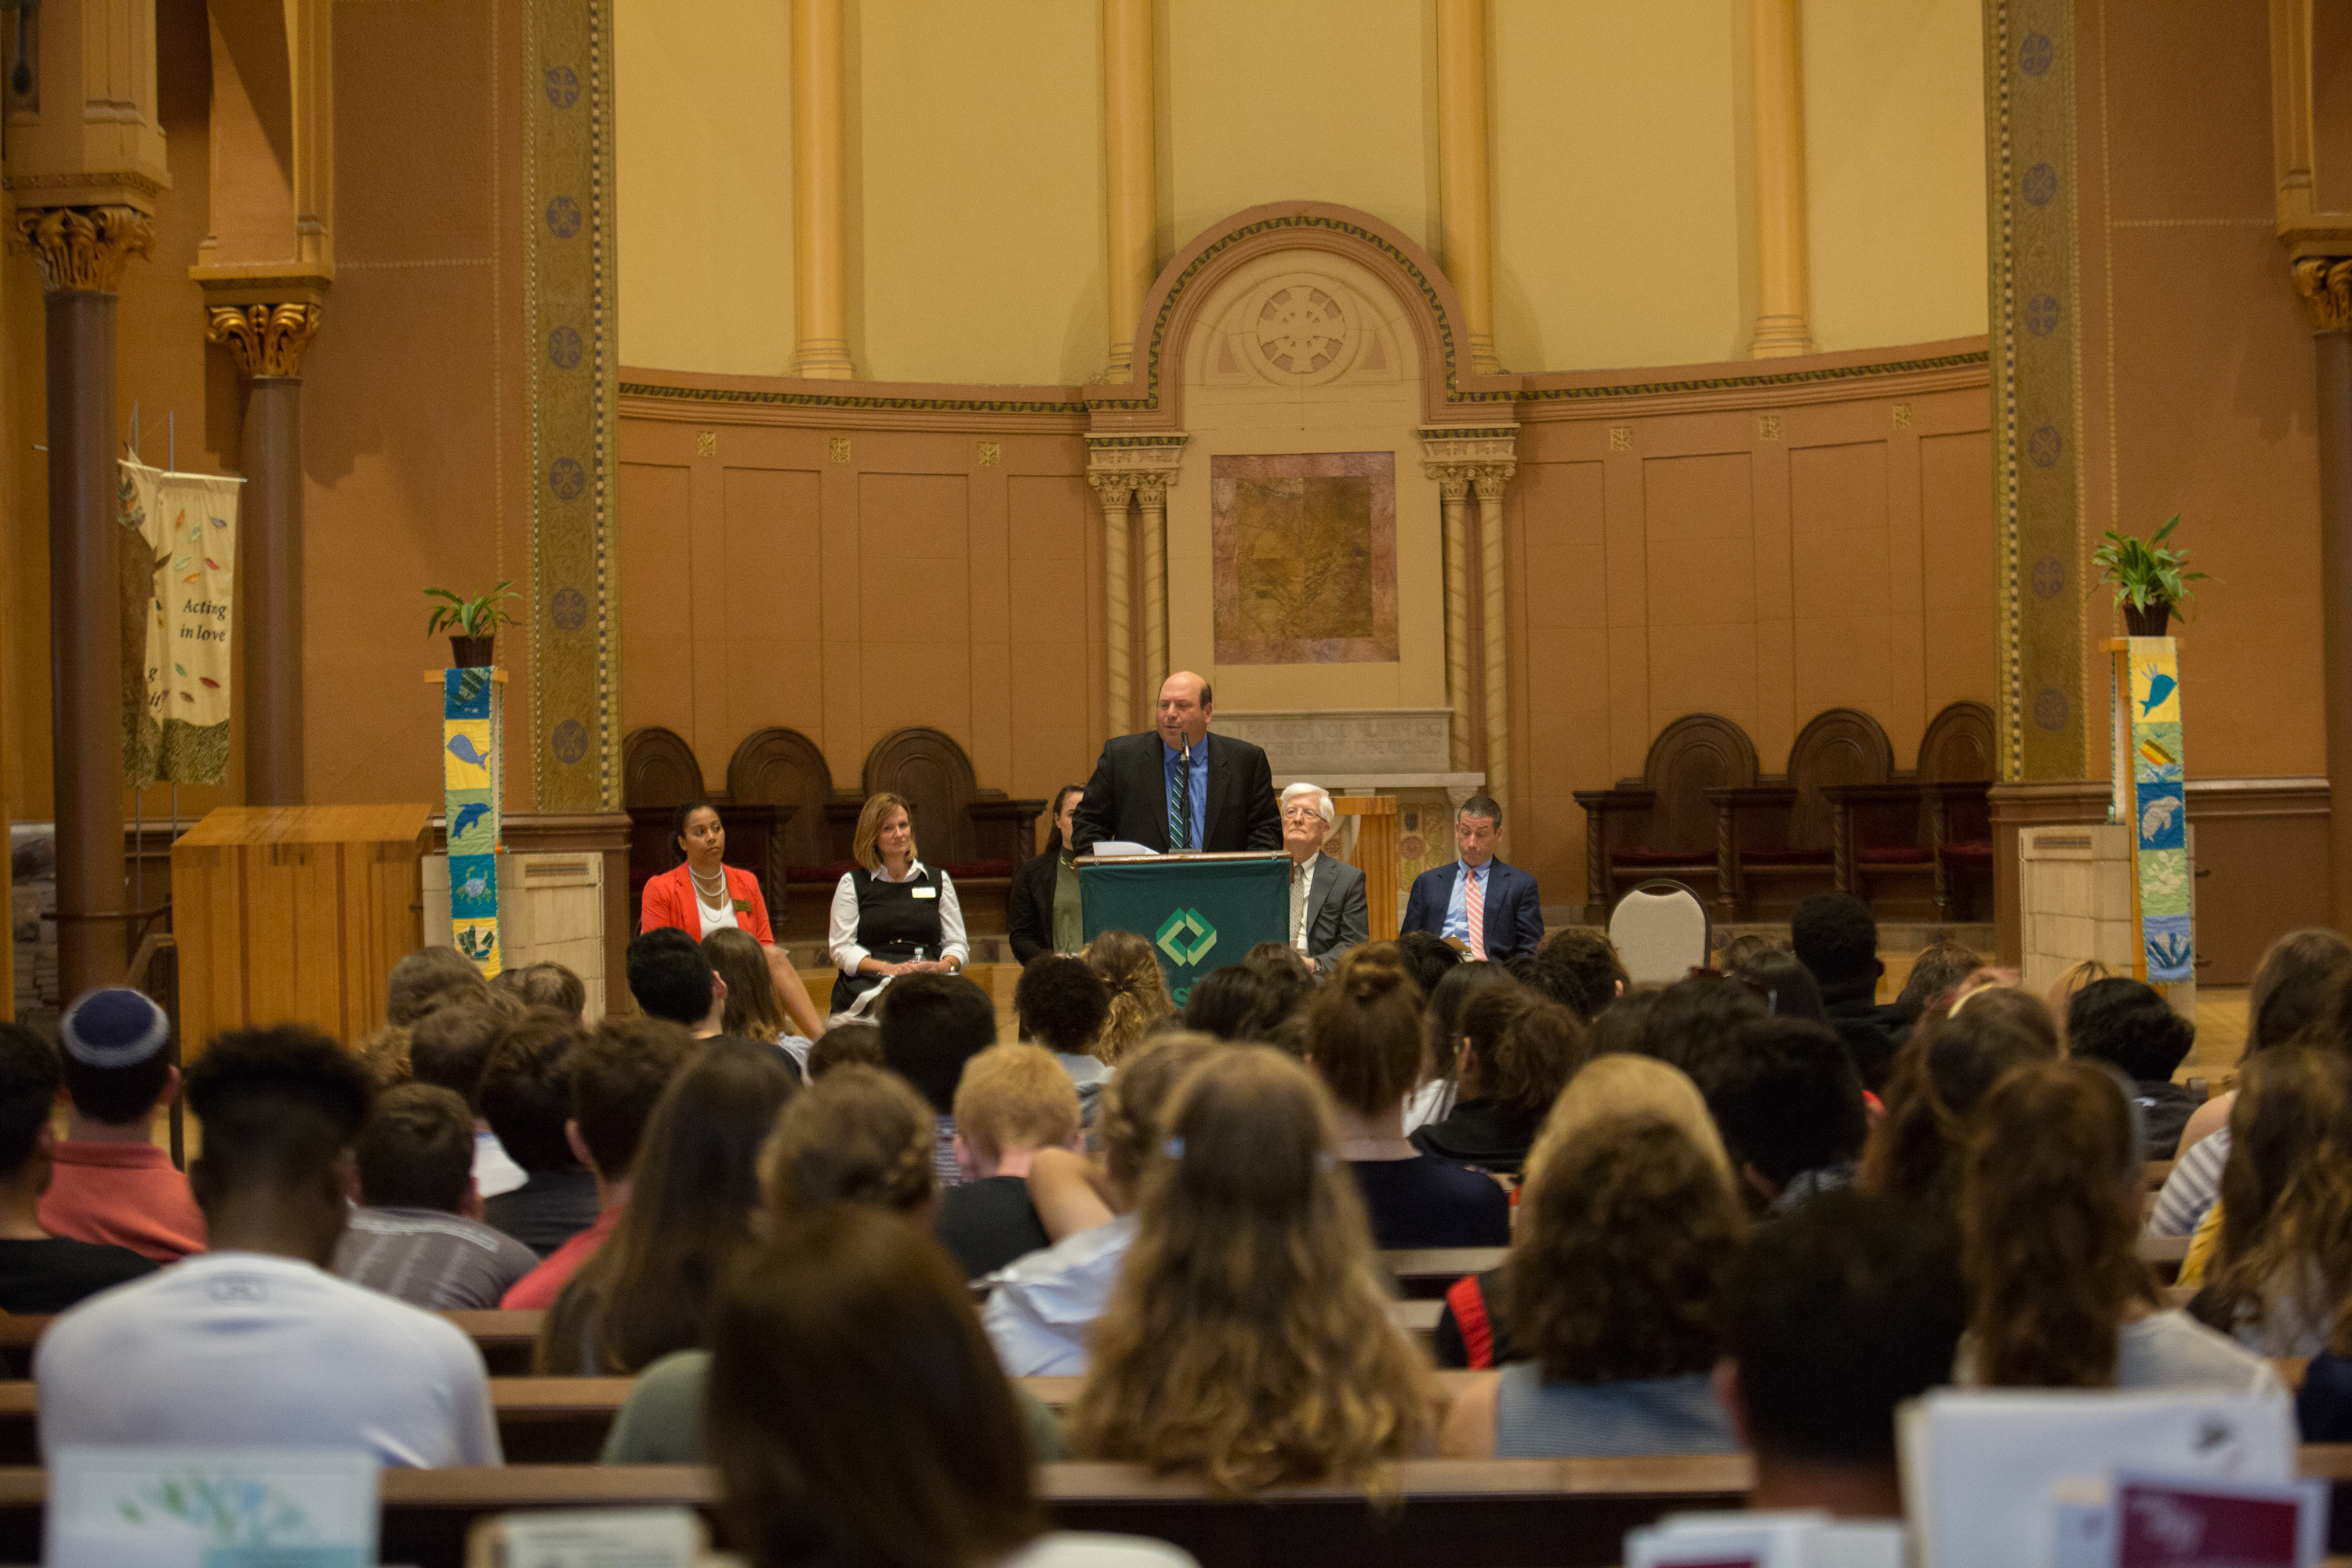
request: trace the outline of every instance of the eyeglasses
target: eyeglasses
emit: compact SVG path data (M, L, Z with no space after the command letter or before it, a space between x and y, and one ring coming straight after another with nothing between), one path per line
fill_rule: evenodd
M1320 812L1317 808L1310 806L1296 806L1283 811L1282 816L1285 821L1321 821Z

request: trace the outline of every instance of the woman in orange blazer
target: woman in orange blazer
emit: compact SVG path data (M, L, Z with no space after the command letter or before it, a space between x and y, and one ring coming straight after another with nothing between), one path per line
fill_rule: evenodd
M785 952L776 944L758 879L749 870L722 863L726 834L716 807L698 798L680 805L673 816L673 837L686 858L680 865L648 880L643 892L641 931L668 927L681 930L698 942L713 930L740 929L762 944L783 1011L812 1041L823 1033L823 1021Z

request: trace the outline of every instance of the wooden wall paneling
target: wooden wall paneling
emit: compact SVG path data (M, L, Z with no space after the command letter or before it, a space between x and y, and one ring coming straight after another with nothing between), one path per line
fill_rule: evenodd
M965 483L969 513L971 666L968 728L970 753L977 774L1003 787L1013 783L1011 669L1009 494L999 446L997 461L982 466L974 439L956 437L966 469Z
M1090 523L1099 513L1083 479L1066 474L1023 474L1005 479L1007 560L1005 587L1011 748L1007 785L1013 795L1050 796L1062 784L1085 782L1099 746L1100 615L1090 563L1097 547Z
M1610 748L1612 779L1639 775L1654 732L1649 676L1647 496L1645 469L1639 447L1639 427L1633 423L1598 420L1584 428L1601 453L1605 478L1604 521L1608 587Z
M706 454L698 443L688 468L690 507L688 528L680 537L688 552L688 578L694 606L688 625L691 637L691 728L681 731L691 743L706 778L719 773L737 737L726 731L729 705L726 613L728 588L728 470L715 446Z
M1923 479L1916 423L1895 424L1891 403L1873 403L1856 406L1864 418L1887 429L1886 476L1887 590L1889 605L1889 687L1885 719L1889 738L1898 757L1914 754L1931 712L1927 698L1923 561Z
M1524 863L1577 868L1585 864L1584 823L1573 797L1580 781L1609 779L1609 673L1603 471L1601 461L1521 462L1507 498L1507 519L1514 558L1514 658L1527 674L1514 691L1515 723L1521 737L1515 852ZM1554 886L1552 902L1568 902L1567 889Z
M625 461L620 465L621 511L620 570L628 601L621 641L624 675L621 697L625 731L656 725L690 735L693 726L693 622L695 601L691 578L691 488L687 464ZM639 436L630 446L653 445L656 431Z
M859 707L862 724L856 757L845 767L843 737L826 736L826 752L836 778L861 770L865 752L891 731L910 725L929 726L968 743L971 713L971 569L968 479L963 473L867 471L859 476L858 525L860 557L873 565L857 581L861 609Z
M1649 710L1646 728L1653 734L1682 714L1698 710L1720 711L1751 734L1756 727L1757 648L1753 456L1748 450L1674 450L1644 458Z
M1933 714L1956 700L1990 701L1995 693L1997 647L1988 632L1996 611L1995 548L1990 489L1980 480L1990 464L1990 431L1979 427L1955 430L1929 429L1917 439L1922 514L1919 600L1922 607L1922 709ZM1947 399L1915 405L1915 421L1945 416Z
M2325 778L2191 780L2187 788L2188 818L2195 825L2197 983L2201 985L2246 985L2269 942L2293 930L2330 923L2330 895L2327 859L2329 804Z
M1795 548L1790 487L1791 414L1765 415L1744 410L1727 415L1727 438L1752 445L1756 671L1753 688L1754 717L1752 734L1762 756L1784 757L1802 719L1796 690L1797 670Z
M707 605L701 612L721 640L725 698L718 731L731 752L749 735L767 726L815 727L822 720L821 693L815 677L822 647L818 577L817 475L807 469L751 465L752 443L730 430L718 443L721 454L739 449L743 460L727 464L722 472L722 573L715 618ZM719 777L719 763L705 752L702 757L707 776Z
M863 654L864 596L860 590L864 563L856 431L810 430L802 435L820 463L819 504L822 520L823 651L824 718L814 734L834 778L856 777L864 753Z
M1805 447L1790 456L1792 563L1796 613L1796 713L1806 718L1832 707L1853 706L1880 714L1890 710L1890 609L1886 442L1872 440Z

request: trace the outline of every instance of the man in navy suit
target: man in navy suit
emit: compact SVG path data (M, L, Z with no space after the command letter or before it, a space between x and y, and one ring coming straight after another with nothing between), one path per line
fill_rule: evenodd
M1533 955L1542 942L1543 929L1537 880L1533 874L1494 858L1502 813L1497 802L1483 795L1473 795L1457 811L1454 826L1459 860L1422 872L1412 884L1400 931L1422 931L1464 942L1472 959L1499 961L1523 953Z

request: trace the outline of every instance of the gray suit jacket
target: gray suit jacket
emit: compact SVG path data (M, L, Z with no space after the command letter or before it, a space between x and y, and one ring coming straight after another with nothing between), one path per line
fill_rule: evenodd
M1332 857L1327 851L1316 863L1307 901L1307 955L1318 972L1328 973L1348 950L1369 940L1369 932L1365 872Z

